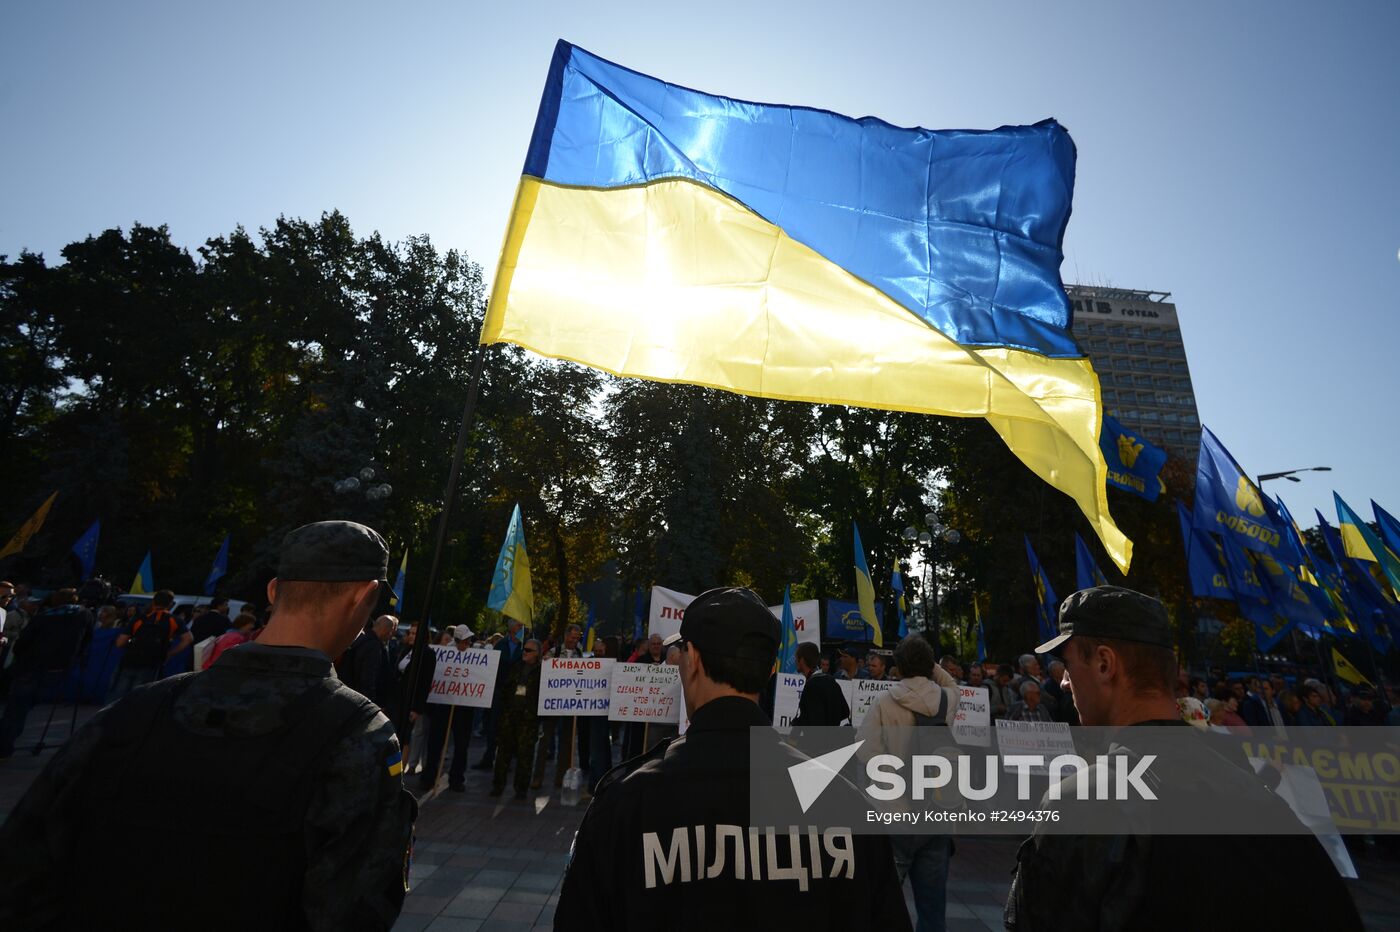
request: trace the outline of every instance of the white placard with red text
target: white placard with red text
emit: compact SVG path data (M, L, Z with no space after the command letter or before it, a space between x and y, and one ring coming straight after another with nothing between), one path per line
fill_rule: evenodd
M695 596L658 586L653 586L651 593L647 634L660 634L663 639L679 632L680 625L685 609Z
M963 685L958 687L958 697L953 730L954 740L959 744L974 746L989 747L991 740L991 727L989 690L985 687L976 687Z
M798 643L810 642L820 647L820 600L807 600L792 603L793 618ZM770 611L781 623L782 615L782 604L770 607Z

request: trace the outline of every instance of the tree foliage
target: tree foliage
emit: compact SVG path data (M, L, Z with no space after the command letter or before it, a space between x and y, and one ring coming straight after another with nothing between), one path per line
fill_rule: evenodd
M0 522L14 528L55 488L61 493L45 528L4 571L41 584L73 583L77 569L67 549L95 517L103 520L97 570L122 585L150 548L158 585L196 592L224 533L233 535L228 595L259 599L285 532L309 520L348 518L370 523L389 539L393 563L409 552L408 615L493 624L483 604L511 508L519 503L525 519L539 617L558 627L580 617L579 587L612 572L625 591L657 584L692 592L723 584L751 585L774 603L791 584L794 598L853 597L852 525L858 523L879 597L887 598L892 565L916 556L901 532L932 509L963 538L932 551L945 630L968 632L976 597L995 656L1022 653L1034 638L1032 592L1021 536L1028 533L1061 596L1073 588L1073 529L1090 541L1111 579L1120 581L1072 502L1032 476L983 422L759 399L698 387L620 379L508 347L486 347L480 399L447 536L442 589L434 606L423 605L423 588L487 295L481 268L456 251L440 251L424 236L389 243L377 234L357 236L345 216L332 212L313 220L282 218L255 233L239 228L191 253L176 246L163 226L108 230L67 246L57 264L27 252L0 265L0 419L10 444L3 468L7 497ZM1189 470L1175 462L1166 473L1170 494L1154 505L1110 492L1114 513L1135 542L1137 556L1127 584L1160 595L1174 613L1190 614L1172 499L1188 494ZM394 491L382 501L335 487L368 466Z

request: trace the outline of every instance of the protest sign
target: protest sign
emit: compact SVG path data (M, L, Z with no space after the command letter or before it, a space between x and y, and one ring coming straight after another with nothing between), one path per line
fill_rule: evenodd
M792 603L793 621L798 643L810 642L820 647L820 600L807 600ZM771 613L781 622L782 616L782 605L770 606Z
M648 634L660 634L663 639L679 632L680 625L685 609L695 596L658 586L653 586L651 593L648 626Z
M848 710L854 708L854 703L855 681L851 680L837 680L837 685L840 687L846 702Z
M436 658L435 670L427 701L431 703L486 708L491 706L501 656L500 652L488 649L475 649L459 650L455 647L434 645L432 649Z
M959 744L984 747L990 747L991 733L989 690L984 687L959 686L953 731L954 740Z
M858 679L853 681L853 688L851 697L848 701L851 709L851 723L853 727L859 727L870 709L880 696L896 685L897 681L888 680Z
M1029 773L1037 775L1048 775L1048 762L1063 754L1072 755L1077 754L1068 723L1058 722L1031 722L1003 720L996 721L996 731L999 753L1004 761L1007 755L1020 755L1041 756L1043 760L1042 764L1030 766ZM1005 770L1015 770L1017 765L1003 762Z
M680 715L680 684L679 667L664 664L618 663L613 668L611 679L611 693L608 715L609 720L633 722L678 724Z
M615 660L604 658L557 658L543 661L538 709L539 716L566 716L575 715L596 716L608 714L611 690L610 681Z
M779 673L778 675L774 706L774 726L781 734L788 734L791 730L791 723L798 713L801 694L805 686L806 678L800 674Z

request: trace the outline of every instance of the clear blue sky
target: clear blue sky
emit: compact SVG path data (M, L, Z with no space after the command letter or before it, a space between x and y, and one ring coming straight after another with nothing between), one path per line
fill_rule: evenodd
M878 116L900 125L980 128L1057 117L1078 142L1078 181L1063 278L1172 292L1180 312L1201 414L1251 474L1318 464L1335 468L1297 483L1271 483L1305 526L1315 506L1331 517L1331 487L1366 514L1368 497L1400 512L1400 437L1394 418L1400 378L1400 4L1392 2L932 2L708 3L697 5L598 3L62 2L4 4L0 16L0 254L28 248L56 260L62 244L108 227L168 223L176 241L191 247L234 228L340 208L362 233L429 234L439 246L463 249L492 273L554 41L561 37L639 70L715 93Z

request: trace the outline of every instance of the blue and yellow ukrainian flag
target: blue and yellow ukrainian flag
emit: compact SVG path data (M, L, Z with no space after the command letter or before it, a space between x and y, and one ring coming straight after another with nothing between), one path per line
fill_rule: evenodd
M406 573L408 557L407 545L401 563L391 590L390 605L401 618L405 614L404 601L404 595L406 580Z
M794 674L798 672L796 666L796 650L798 642L795 626L795 621L790 598L790 586L785 588L781 620L781 641L776 662L777 672Z
M891 579L891 589L895 599L898 621L898 636L901 640L908 635L906 612L907 608L902 574L900 568L898 558L894 558Z
M1400 558L1390 551L1361 518L1334 492L1341 539L1347 556L1378 565L1382 575L1397 598L1400 598Z
M636 73L561 41L553 58L494 282L481 342L507 342L620 375L703 385L763 397L987 419L1031 471L1076 500L1118 567L1127 570L1132 545L1111 520L1106 497L1107 466L1098 445L1102 411L1098 378L1069 333L1070 309L1058 271L1074 182L1075 146L1054 120L987 131L930 131L801 107L758 104L704 94Z
M528 625L532 622L533 600L529 560L526 547L521 514L518 504L514 508L506 536L499 553L488 598L487 606Z
M873 584L869 571L857 525L853 521L854 541L854 566L856 577L857 602L863 621L872 631L871 642L877 647L883 647L882 624L876 611Z
M128 591L132 595L145 594L153 594L155 590L153 580L150 551L148 551Z

